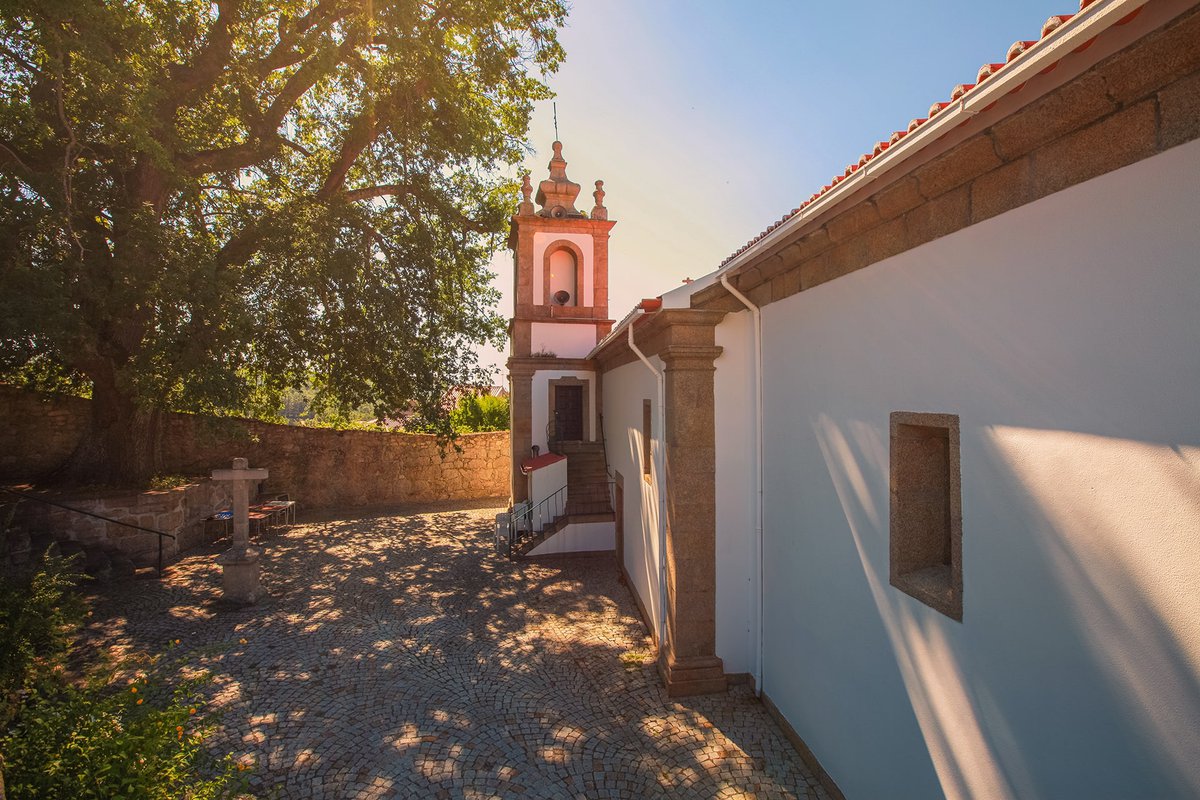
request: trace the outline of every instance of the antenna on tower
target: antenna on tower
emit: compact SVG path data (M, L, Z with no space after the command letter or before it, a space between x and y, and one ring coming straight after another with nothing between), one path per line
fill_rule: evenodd
M557 106L556 102L552 102L553 114L553 118L555 133L555 140L558 141L559 139L558 127L557 116Z

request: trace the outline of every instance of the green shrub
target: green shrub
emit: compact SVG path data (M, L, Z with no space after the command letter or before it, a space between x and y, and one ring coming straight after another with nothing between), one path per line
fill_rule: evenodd
M148 682L144 673L135 683L118 683L114 671L96 673L80 686L66 680L64 664L85 606L74 591L79 579L70 561L50 550L31 571L0 575L0 798L40 800L133 799L186 798L195 800L230 797L241 785L242 768L228 757L216 764L203 747L203 736L210 730L196 680L172 690ZM142 659L153 669L159 659ZM0 536L9 534L0 524Z
M192 482L192 480L184 476L175 474L157 474L150 479L148 485L149 490L160 491L168 490L184 486Z
M458 433L494 431L508 430L510 425L509 402L507 398L488 395L468 395L461 398L450 416L453 429Z
M203 746L204 735L212 728L202 715L203 704L195 683L185 684L168 696L143 680L129 685L118 685L109 680L93 680L81 688L65 685L53 694L35 693L24 705L13 727L0 743L5 763L5 781L9 800L102 800L172 800L177 797L198 800L230 797L245 787L241 767L228 756L215 764Z
M46 553L34 570L0 575L0 732L13 719L25 693L58 681L72 636L83 616L83 604L74 592L81 576L73 567L71 559L63 558L53 550ZM9 536L6 528L0 535Z

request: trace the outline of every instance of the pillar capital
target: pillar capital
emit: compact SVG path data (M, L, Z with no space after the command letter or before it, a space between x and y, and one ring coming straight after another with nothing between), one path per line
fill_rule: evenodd
M715 371L715 359L721 354L723 350L720 346L688 344L668 344L661 349L658 354L663 361L667 371L685 370L690 371Z

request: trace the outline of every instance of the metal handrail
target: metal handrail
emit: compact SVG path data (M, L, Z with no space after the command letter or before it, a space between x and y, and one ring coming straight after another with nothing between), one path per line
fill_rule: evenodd
M519 539L541 533L548 524L552 523L564 514L567 500L567 487L565 485L534 505L527 503L515 505L509 509L508 546L508 553L511 557L513 546Z
M598 413L599 433L599 439L602 449L602 453L604 461L605 474L612 477L613 473L611 472L607 458L607 450L604 426L604 418L602 413Z
M98 514L58 503L27 493L5 487L0 487L0 491L26 499L52 506L68 511L145 532L156 534L158 538L158 575L162 576L163 566L163 538L177 539L176 535L111 518Z

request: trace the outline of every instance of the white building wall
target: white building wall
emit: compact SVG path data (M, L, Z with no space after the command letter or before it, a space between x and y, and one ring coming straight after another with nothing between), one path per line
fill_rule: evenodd
M573 553L590 553L614 550L614 522L572 523L563 530L555 534L527 554L533 556L555 555Z
M754 494L756 432L755 428L753 326L749 312L728 314L715 330L715 343L724 350L715 363L716 533L716 650L727 673L752 673L755 666L757 627L755 621L757 590L757 557L754 538L757 499Z
M533 322L531 326L531 352L550 352L561 358L585 358L597 344L596 325L581 323L543 323Z
M540 370L534 373L532 380L532 444L540 447L540 452L545 453L549 452L547 438L547 429L550 417L549 381L567 377L574 377L587 381L588 407L588 418L584 422L586 434L589 440L596 440L596 377L594 372L588 371L558 370Z
M566 458L530 472L526 477L529 501L535 507L556 492L567 485L568 470ZM565 506L565 496L563 502Z
M633 362L604 373L603 382L606 452L610 469L622 474L624 490L624 520L623 553L619 554L632 586L651 621L651 628L657 633L661 617L659 573L659 527L660 500L657 483L661 465L660 430L653 430L651 481L644 480L642 450L643 400L651 399L657 420L658 392L655 376L640 362ZM660 371L664 366L656 356L651 361Z
M1022 207L764 308L766 405L765 690L850 798L1178 798L1200 795L1200 257L1200 142L1194 142ZM961 418L964 620L956 623L888 585L890 411L957 413Z
M533 296L535 304L542 304L544 296L543 271L544 256L547 246L558 240L566 240L578 245L584 254L583 275L584 280L582 290L575 303L580 306L589 307L593 305L594 287L594 244L591 234L577 233L536 232L533 241Z

